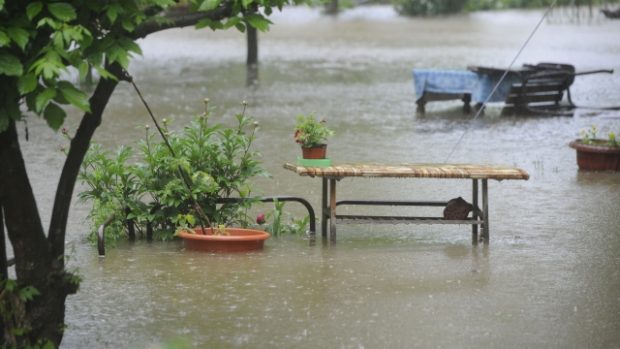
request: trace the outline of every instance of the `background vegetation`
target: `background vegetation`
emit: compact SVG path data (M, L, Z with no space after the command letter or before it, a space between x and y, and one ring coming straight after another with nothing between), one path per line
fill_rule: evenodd
M394 7L401 15L416 16L428 16L452 14L467 11L492 10L498 9L521 8L540 8L548 6L553 2L549 0L394 0ZM617 4L618 0L607 1L605 0L558 0L555 6L607 6L612 3Z

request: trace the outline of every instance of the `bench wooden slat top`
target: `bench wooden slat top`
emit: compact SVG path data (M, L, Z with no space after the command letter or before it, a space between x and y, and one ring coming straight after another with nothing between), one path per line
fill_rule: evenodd
M375 164L347 164L335 165L328 167L309 167L287 163L283 167L294 172L301 176L339 178L348 177L382 177L405 178L443 178L466 179L525 180L529 179L529 175L526 171L519 168L513 167L494 165L458 164L407 164L397 165Z

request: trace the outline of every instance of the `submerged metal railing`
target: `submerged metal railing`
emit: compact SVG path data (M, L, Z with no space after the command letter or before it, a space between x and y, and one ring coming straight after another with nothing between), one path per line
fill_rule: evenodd
M311 204L305 198L290 196L267 196L265 197L237 198L220 198L217 202L218 204L235 203L239 203L245 201L249 201L272 202L278 201L281 202L297 202L303 205L308 212L309 220L309 235L311 243L314 243L316 236L316 217L315 212ZM99 256L105 256L105 228L111 223L115 216L109 216L103 224L101 224L97 230L97 244Z

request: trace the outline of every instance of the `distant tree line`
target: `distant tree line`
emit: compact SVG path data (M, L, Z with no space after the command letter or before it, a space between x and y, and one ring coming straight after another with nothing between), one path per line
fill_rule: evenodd
M552 0L394 0L394 5L396 9L401 15L416 16L430 16L452 14L467 11L488 10L514 8L539 8L549 6ZM613 3L618 3L618 0L558 0L555 6L598 6Z

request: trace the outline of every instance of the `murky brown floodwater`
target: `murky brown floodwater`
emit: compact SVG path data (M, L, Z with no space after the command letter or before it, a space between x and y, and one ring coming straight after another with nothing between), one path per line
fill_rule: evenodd
M620 348L620 175L613 173L582 173L576 168L574 151L566 145L581 129L595 122L600 129L620 131L619 112L594 114L582 109L573 117L499 117L499 107L492 107L470 127L450 161L516 165L530 172L530 181L490 182L491 246L472 248L468 226L341 226L338 245L309 247L305 239L290 237L269 240L263 252L237 255L214 255L184 252L180 243L139 243L111 248L103 260L86 241L85 204L76 204L70 218L69 237L71 264L84 278L79 294L68 298L64 348L142 348L180 336L196 347L323 348ZM338 19L323 18L316 12L299 8L276 17L272 32L260 35L261 85L257 90L245 88L245 38L236 32L218 33L189 29L163 32L142 42L144 57L136 60L130 70L159 117L173 117L179 126L202 108L202 99L208 96L228 118L245 98L262 127L257 145L273 178L257 181L257 194L304 195L318 208L319 180L297 177L282 169L282 163L294 160L299 151L291 138L295 114L313 112L326 118L337 133L328 150L335 162L443 162L470 123L471 116L461 115L459 103L429 103L427 116L415 115L411 68L464 68L469 64L507 66L539 18L540 12L485 13L437 19L406 19L395 17L389 7L351 10ZM547 61L570 62L580 70L614 68L617 74L579 77L572 88L575 103L586 105L620 105L620 23L598 18L590 25L544 24L517 63ZM469 195L469 181L342 180L340 198L405 198L444 199ZM48 144L62 145L62 138L39 123L30 121L31 141L23 145L44 216L48 219L62 155ZM108 146L131 142L142 135L141 126L148 122L146 113L127 84L116 91L95 138ZM303 213L293 204L287 205L293 213Z

